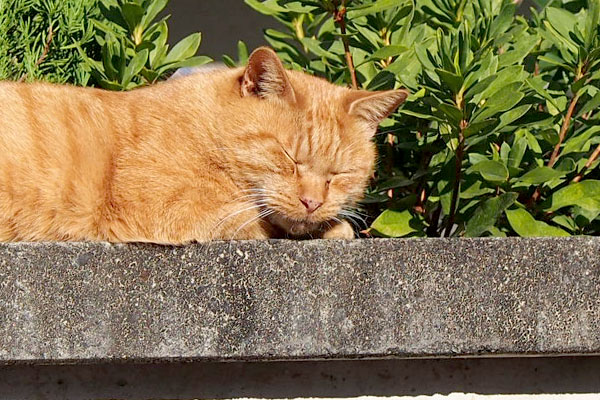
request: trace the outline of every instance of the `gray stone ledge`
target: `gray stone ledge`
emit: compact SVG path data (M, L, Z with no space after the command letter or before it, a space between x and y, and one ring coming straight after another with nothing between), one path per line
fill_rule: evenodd
M400 240L219 242L181 247L79 243L0 244L0 363L75 363L128 361L231 360L286 360L301 359L600 354L600 238L579 237L575 238L499 239L438 239Z

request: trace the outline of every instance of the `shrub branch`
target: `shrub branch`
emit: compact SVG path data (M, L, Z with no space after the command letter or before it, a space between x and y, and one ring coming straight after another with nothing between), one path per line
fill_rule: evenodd
M560 152L560 148L565 138L576 106L579 99L579 94L575 94L575 96L571 100L560 131L558 141L554 148L547 166L551 168L553 167L557 160ZM538 201L541 194L541 192L539 185L534 192L530 200L529 205L531 207Z
M564 120L559 134L559 138L558 142L555 146L553 152L547 165L549 167L553 167L559 155L560 147L564 140L570 124L571 119L577 103L579 99L579 94L576 94L572 99L569 106Z
M460 188L460 182L462 175L462 164L464 156L464 131L468 125L468 121L462 120L460 124L460 128L458 136L458 143L455 158L455 180L452 195L449 218L445 230L444 236L448 237L450 234L454 223Z
M35 63L34 65L34 69L38 67L46 58L47 57L49 52L50 46L54 37L54 31L52 25L49 25L47 39L41 55ZM22 82L26 79L27 75L27 73L25 73L19 78L18 82Z
M345 0L342 0L341 7L336 7L333 13L333 17L335 22L339 25L342 36L341 37L344 46L345 56L349 72L351 77L353 89L358 89L358 84L352 55L350 51L349 43L348 39L346 35L346 13Z
M583 169L573 178L572 182L574 183L579 182L582 178L585 171L590 168L593 163L600 155L600 145L598 145L586 163Z

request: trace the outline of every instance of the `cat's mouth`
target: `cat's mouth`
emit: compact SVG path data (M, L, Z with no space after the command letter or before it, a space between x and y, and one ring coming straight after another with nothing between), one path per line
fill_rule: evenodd
M299 236L308 235L320 229L322 222L318 222L306 220L298 220L287 217L285 215L278 213L272 213L268 218L269 222L274 225L284 230L285 232L294 236Z

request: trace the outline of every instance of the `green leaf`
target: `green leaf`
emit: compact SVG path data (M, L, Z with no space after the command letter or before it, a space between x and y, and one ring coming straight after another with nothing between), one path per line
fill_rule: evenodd
M534 185L545 183L564 176L567 173L564 171L560 171L544 166L538 167L526 173L517 180L520 182L526 183Z
M526 138L528 143L528 146L533 152L538 154L542 153L542 150L536 137L528 131L525 131Z
M558 215L552 218L552 222L561 226L572 232L576 232L578 229L578 227L574 220L570 216L562 215Z
M576 54L578 49L576 44L573 41L572 36L575 31L575 25L577 21L576 17L566 10L552 7L547 9L547 13L546 14L548 19L543 21L543 26L545 27L545 31L548 33L547 37L555 43L559 48L564 47L570 52Z
M397 111L399 112L399 113L423 119L437 121L442 121L441 119L434 115L421 113L404 108Z
M348 8L347 16L350 20L366 15L368 15L383 11L387 9L400 6L401 2L398 0L376 0L376 1L362 6L352 7Z
M142 50L144 51L139 52L134 56L125 69L122 81L123 86L127 86L136 75L139 74L142 69L147 62L149 53L147 49Z
M295 36L291 34L279 31L274 29L269 28L264 31L265 35L271 38L277 39L286 40L290 39L291 40L295 39ZM238 44L241 42L242 44L243 42L239 41Z
M506 31L510 26L513 21L516 8L515 4L508 3L503 6L501 10L499 15L494 19L490 27L489 37L493 38L497 37Z
M598 92L589 100L585 103L577 113L578 117L592 110L596 110L596 109L600 108L600 92Z
M516 90L521 86L527 75L527 73L523 71L523 66L515 65L500 70L495 76L493 75L476 84L473 88L466 93L465 98L468 99L473 95L473 102L478 103L482 100L488 99L498 92L504 92L509 88ZM520 84L516 88L511 85L516 83ZM475 95L474 91L480 91L480 94Z
M381 90L390 90L394 88L396 80L396 76L390 72L385 70L382 70L371 80L367 86L367 89L372 91Z
M371 55L367 60L377 60L386 59L391 57L398 56L409 49L403 46L394 45L391 45L380 48Z
M571 210L572 216L578 226L583 227L589 225L592 221L596 219L600 213L600 209L592 209L592 210L582 207L578 206L574 206Z
M121 11L122 15L126 22L131 32L133 32L140 23L144 14L144 9L139 5L135 3L129 2L124 2L121 7Z
M600 210L600 180L584 180L584 181L572 184L559 190L553 194L549 200L550 205L546 207L547 211L555 211L563 207L576 205L589 210Z
M193 33L180 41L171 49L165 58L164 65L168 64L182 61L186 59L195 55L200 45L201 41L201 33Z
M506 208L510 207L516 200L518 196L517 193L510 192L489 199L482 202L468 222L467 222L465 234L470 237L479 236L495 225L498 218Z
M500 115L500 122L495 130L499 130L520 118L531 108L532 104L526 104L514 108Z
M470 199L483 196L482 195L494 193L494 189L484 186L486 184L480 180L476 180L473 184L469 185L466 182L464 186L468 186L463 190L461 186L460 199Z
M451 72L440 69L435 69L436 74L439 76L441 81L447 85L454 94L458 93L463 85L463 81L462 77Z
M558 162L554 168L555 170L562 171L566 174L568 174L576 170L576 164L575 162L572 158L568 157L561 157L560 161Z
M508 161L509 155L511 149L507 142L503 142L500 149L500 159L504 165L508 165Z
M498 59L499 61L499 66L502 67L511 65L521 63L526 56L530 54L533 49L537 44L539 39L537 35L526 35L524 39L520 40L514 44L514 49L500 55Z
M105 38L105 43L101 50L102 58L102 64L104 73L109 80L118 80L119 76L119 72L118 68L114 65L115 58L119 58L119 45L115 38L111 35L107 34Z
M589 143L587 147L586 144L587 142L600 131L600 126L595 125L585 130L577 135L570 138L566 141L563 148L561 152L561 157L571 153L589 151Z
M423 232L423 226L422 219L413 215L408 210L400 211L387 209L375 220L371 226L371 228L380 234L389 237L402 237L417 232Z
M436 106L456 125L457 125L459 124L463 117L461 110L460 110L454 106L442 103L441 103Z
M570 38L572 32L574 32L575 25L577 24L577 17L573 14L565 9L552 7L548 7L546 10L546 14L548 23L552 25L561 36L565 38Z
M509 172L506 166L502 163L498 161L491 160L487 160L478 163L474 165L467 170L468 173L477 172L486 180L495 183L506 182L509 176Z
M505 212L510 225L517 234L522 237L561 236L570 236L570 234L560 228L552 226L544 222L535 220L526 210L520 208L513 210L506 210Z
M169 1L170 0L153 0L148 4L142 19L141 22L144 31L158 15L161 12L165 9Z
M105 89L115 91L119 91L125 89L121 84L109 81L104 79L100 79L99 82L100 86Z
M211 57L205 56L194 56L196 57L191 57L181 61L172 64L168 64L164 67L168 67L168 69L188 68L197 67L209 63L213 61Z
M163 63L164 57L168 49L167 39L168 37L168 28L165 20L154 27L154 32L150 35L154 48L150 50L149 58L150 62L150 67L154 69L158 68Z
M302 14L309 13L317 9L318 9L318 7L313 5L305 5L300 1L292 1L294 2L285 3L284 6L287 10L296 13ZM306 0L303 2L308 3Z
M248 49L245 43L246 42L244 42L240 40L237 44L238 60L241 66L247 64L248 58L249 58Z
M394 176L380 183L377 187L378 191L382 191L396 188L401 187L405 187L414 184L414 182L412 179L408 179L403 176Z
M94 27L98 29L106 34L107 33L113 35L113 36L118 34L117 33L113 27L109 25L104 21L93 20L91 21L94 26Z
M234 68L237 67L237 63L231 57L227 55L223 55L222 58L223 62L226 66L230 68Z
M471 122L477 122L488 118L500 112L508 110L514 107L524 96L524 94L518 90L522 83L516 82L497 92L488 99L481 110L474 118Z
M566 63L563 59L556 56L551 53L546 53L546 55L538 57L538 60L546 62L552 65L554 65L565 69L574 72L574 68Z
M493 119L489 119L470 124L466 128L463 133L465 137L466 138L471 136L474 134L479 133L489 127L497 123L499 121L495 118L491 118Z
M525 81L528 86L556 107L558 107L553 97L548 92L544 87L544 82L540 76L536 77L531 77L526 79Z
M508 167L517 168L520 166L522 160L528 144L527 138L523 135L518 137L519 133L515 133L515 139L510 151L508 159Z
M320 57L323 57L333 61L339 61L341 57L321 47L321 42L313 38L305 37L300 40L312 53Z
M255 10L265 15L276 15L280 13L284 13L288 11L285 8L280 6L276 3L270 2L271 3L263 2L256 0L243 0L246 4Z

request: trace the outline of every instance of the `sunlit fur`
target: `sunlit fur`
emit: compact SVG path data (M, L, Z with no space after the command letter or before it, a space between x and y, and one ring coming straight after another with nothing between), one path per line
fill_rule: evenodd
M0 83L0 241L70 240L145 241L161 243L182 243L215 239L261 238L309 235L317 237L352 237L352 231L341 218L342 208L351 208L360 197L372 172L376 154L372 139L378 122L404 100L407 92L393 91L375 94L343 88L300 72L284 71L272 50L262 48L253 54L248 68L226 69L196 74L126 93L44 84ZM324 203L310 214L299 199L303 194Z

